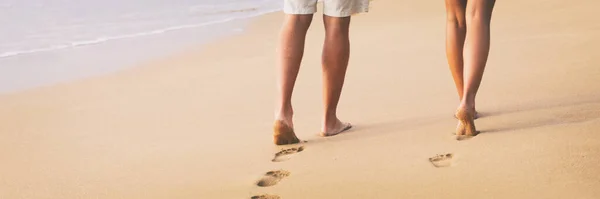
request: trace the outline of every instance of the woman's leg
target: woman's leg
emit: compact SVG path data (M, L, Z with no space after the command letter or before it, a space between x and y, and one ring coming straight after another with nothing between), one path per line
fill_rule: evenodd
M466 32L465 12L467 4L467 0L446 0L447 21L446 34L446 54L448 63L457 91L460 100L462 100L463 92L463 48L465 40Z
M468 0L467 7L465 15L467 28L466 37L463 55L464 57L464 81L463 96L456 115L459 120L459 124L457 128L457 135L475 136L477 132L473 121L475 114L475 98L482 79L489 52L490 44L490 23L495 0Z

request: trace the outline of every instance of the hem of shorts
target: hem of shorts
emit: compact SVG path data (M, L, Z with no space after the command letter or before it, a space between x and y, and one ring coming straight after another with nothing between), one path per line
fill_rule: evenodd
M368 13L368 9L363 9L356 11L344 12L332 14L330 13L325 13L323 14L332 17L349 17L356 14L364 13Z
M302 11L298 12L298 11L295 12L287 10L282 11L286 14L295 15L304 15L315 14L316 12L316 10L312 11L313 10Z

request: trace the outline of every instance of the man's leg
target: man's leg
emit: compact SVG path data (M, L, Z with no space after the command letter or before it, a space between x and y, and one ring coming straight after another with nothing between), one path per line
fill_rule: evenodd
M459 120L459 126L457 129L457 135L463 135L472 136L477 134L473 120L475 115L475 98L482 79L489 52L490 44L490 24L495 0L469 0L467 4L466 18L467 28L467 33L464 51L464 83L463 97L457 111L456 115Z
M350 50L349 33L350 17L333 17L324 15L324 20L326 33L322 57L323 83L324 112L321 131L323 136L330 136L338 134L350 128L350 124L341 122L337 116L337 107L341 94L349 59Z
M305 37L312 20L313 14L299 15L286 14L280 37L279 56L279 62L277 68L277 81L278 91L275 115L274 136L274 140L275 144L280 145L298 143L299 141L293 130L293 120L292 95L296 79L298 74L304 51Z

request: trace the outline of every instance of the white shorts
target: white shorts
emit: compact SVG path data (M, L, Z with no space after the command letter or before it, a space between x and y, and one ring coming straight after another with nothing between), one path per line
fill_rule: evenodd
M324 14L328 16L337 17L347 17L356 14L364 12L368 12L369 4L369 0L323 0L323 4ZM317 0L284 0L284 12L288 14L314 14L317 10Z

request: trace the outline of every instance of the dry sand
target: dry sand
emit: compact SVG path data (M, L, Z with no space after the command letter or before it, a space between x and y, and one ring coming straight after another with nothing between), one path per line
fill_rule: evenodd
M600 1L586 0L572 2L559 0L498 1L494 13L492 50L477 105L483 117L477 120L478 129L484 132L469 141L457 142L451 135L456 123L452 115L458 102L444 55L445 10L443 2L380 0L373 3L371 12L354 17L352 31L352 57L339 115L356 126L351 132L329 138L318 138L321 111L320 68L319 59L323 36L322 21L316 16L308 37L305 58L295 93L295 123L298 136L308 142L300 145L279 147L272 145L271 134L274 82L275 50L282 14L276 13L257 18L248 33L164 59L154 61L141 67L111 75L25 91L0 97L0 199L34 198L169 199L228 198L248 198L260 194L278 195L282 198L597 198L600 193L600 34L597 12ZM438 169L428 159L447 152L452 154L452 160L442 160ZM289 150L274 156L279 150L302 146L304 150ZM259 180L265 187L256 186Z

